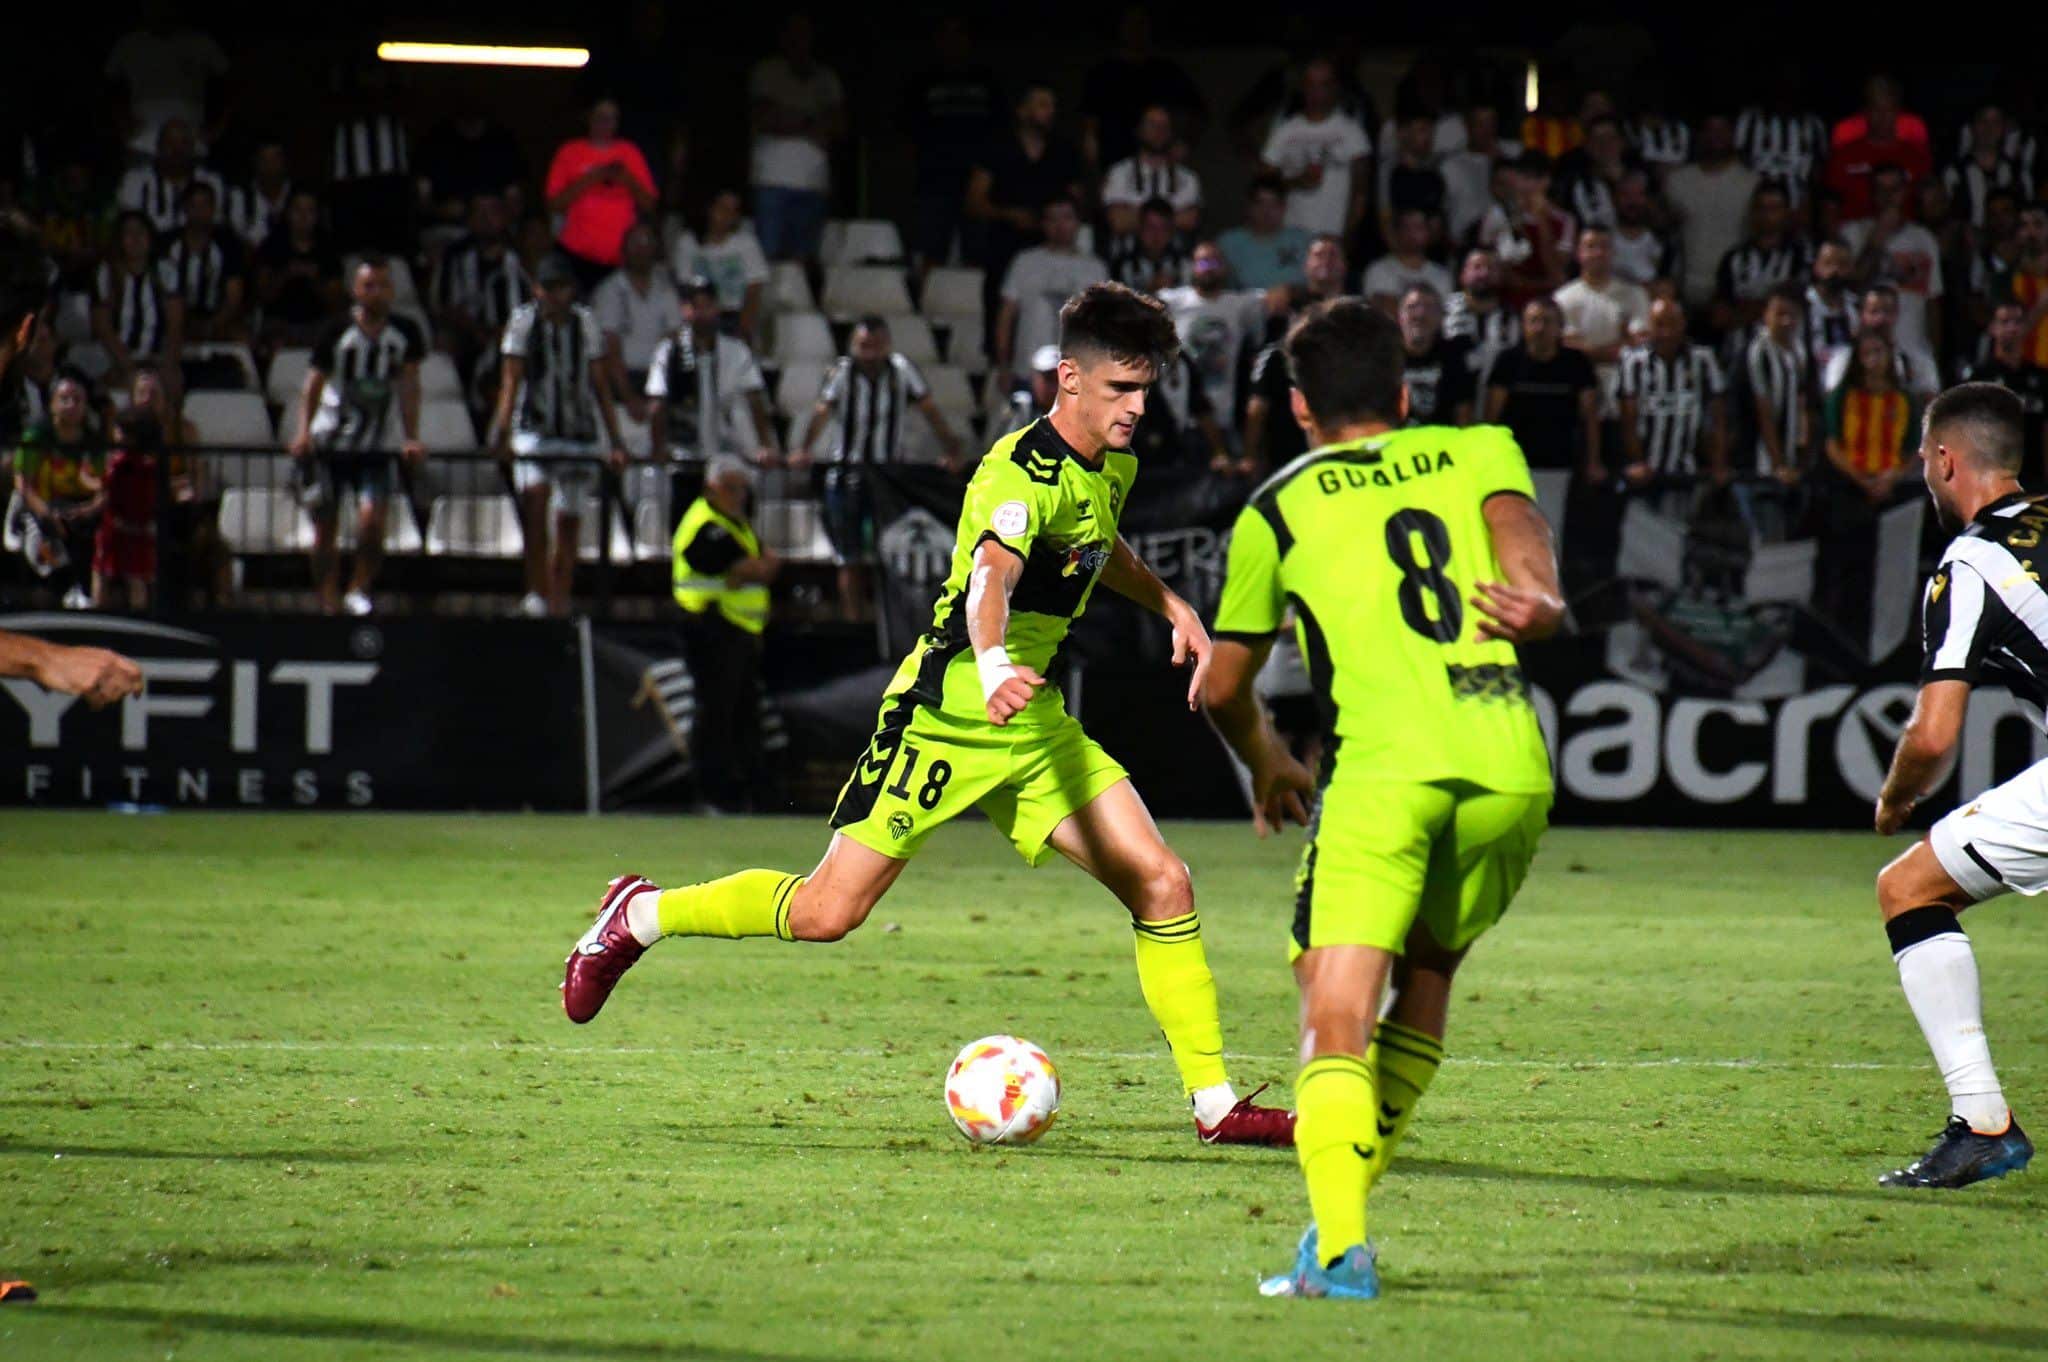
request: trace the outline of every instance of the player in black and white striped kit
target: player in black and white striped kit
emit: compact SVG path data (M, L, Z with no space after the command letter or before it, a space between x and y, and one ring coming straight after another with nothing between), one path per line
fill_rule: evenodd
M1995 681L2032 707L2037 722L2048 699L2048 598L2037 571L2048 526L2048 500L2024 493L2018 480L2024 456L2024 408L2016 394L1993 383L1966 383L1945 391L1928 405L1919 456L1938 519L1955 536L1926 589L1923 616L1926 650L1918 696L1874 810L1879 835L1896 833L1917 804L1945 780L1974 687ZM1915 846L1886 866L1877 879L1877 898L1905 993L1950 1094L1952 1114L1929 1153L1879 1180L1897 1188L1953 1188L2025 1168L2034 1148L2014 1118L1993 1068L1983 1021L1977 963L1956 916L1974 904L2012 890L2033 896L2048 888L2048 762L2041 762L1946 814Z
M1725 379L1709 348L1686 339L1684 310L1674 301L1662 298L1651 306L1648 344L1622 351L1617 386L1625 451L1624 478L1639 489L1661 479L1688 479L1704 468L1720 480L1726 473L1724 392Z

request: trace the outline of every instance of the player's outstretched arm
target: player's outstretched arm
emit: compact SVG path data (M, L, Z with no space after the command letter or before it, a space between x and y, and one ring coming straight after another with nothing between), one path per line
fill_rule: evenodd
M130 659L105 649L59 645L31 637L0 631L0 677L28 678L53 691L84 697L93 708L101 708L141 689L143 680L139 667Z
M1023 558L996 539L986 539L976 547L967 596L968 636L984 691L986 715L999 728L1025 708L1046 680L1031 667L1011 662L1005 647L1010 597L1023 570Z
M1478 581L1472 603L1478 615L1476 628L1479 638L1523 644L1551 637L1563 622L1564 608L1551 528L1541 511L1531 499L1516 493L1503 493L1488 497L1483 508L1504 582Z
M1314 785L1313 775L1287 750L1258 700L1253 683L1271 650L1271 638L1253 641L1225 638L1216 644L1213 663L1207 675L1203 699L1215 728L1250 771L1254 828L1262 839L1289 819L1305 827L1308 821L1306 800Z
M1881 836L1895 834L1920 800L1945 779L1967 709L1971 683L1963 680L1946 679L1927 682L1919 691L1911 717L1902 732L1886 780L1875 807L1874 827Z
M1172 628L1173 663L1177 668L1192 661L1193 669L1186 701L1191 710L1199 707L1213 655L1213 644L1200 618L1186 601L1166 587L1120 535L1099 579L1105 586L1166 619Z

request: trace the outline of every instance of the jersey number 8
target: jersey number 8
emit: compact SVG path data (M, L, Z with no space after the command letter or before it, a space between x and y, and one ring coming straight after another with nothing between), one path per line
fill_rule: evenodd
M1407 507L1393 514L1385 524L1385 540L1390 557L1403 576L1397 592L1402 617L1411 629L1439 643L1454 643L1460 634L1463 606L1456 586L1445 573L1451 550L1449 530L1441 518L1427 511ZM1433 611L1425 599L1425 593L1434 601ZM1427 560L1418 559L1418 545Z

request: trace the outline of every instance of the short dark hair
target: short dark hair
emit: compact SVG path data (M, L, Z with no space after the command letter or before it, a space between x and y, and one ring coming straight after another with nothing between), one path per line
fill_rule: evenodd
M141 453L153 453L161 449L163 444L163 429L155 414L145 409L129 408L116 415L113 422L114 441L118 447Z
M1247 188L1247 197L1262 193L1269 193L1284 200L1287 192L1285 181L1280 174L1264 170L1253 177Z
M2009 310L2017 312L2023 316L2028 309L2027 305L2012 298L2008 298L1994 303L1991 314L1994 319L1999 313Z
M381 251L372 250L361 253L358 257L353 268L350 272L351 276L365 268L376 270L389 270L391 262L390 258Z
M1904 165L1896 161L1885 160L1877 162L1871 165L1869 173L1873 181L1881 176L1895 175L1903 179L1910 178Z
M1524 174L1550 176L1554 170L1554 163L1551 158L1538 149L1530 148L1524 150L1512 163L1514 169Z
M24 220L10 215L0 215L0 344L7 343L19 329L24 318L41 312L49 297L52 263L42 244L39 234Z
M1782 301L1802 310L1805 306L1805 299L1803 291L1798 285L1784 281L1772 287L1766 295L1766 301Z
M1180 341L1171 315L1161 301L1116 282L1102 282L1089 286L1068 299L1059 313L1059 349L1062 356L1103 355L1122 363L1148 362L1161 373L1178 353Z
M859 316L855 323L855 329L873 332L886 332L890 329L887 318L877 313L867 313Z
M1299 389L1316 423L1325 428L1345 423L1396 418L1403 381L1403 343L1399 327L1379 309L1358 297L1340 297L1312 306L1290 328L1282 345L1294 388Z
M1967 382L1947 389L1929 402L1923 427L1931 439L1943 431L1966 427L1967 452L1974 461L2008 473L2018 474L2024 459L2025 406L2018 395L2006 387L1988 382Z
M1143 201L1140 207L1140 215L1163 215L1171 219L1174 215L1174 208L1171 202L1165 198L1156 195Z
M1987 207L1993 201L2002 200L2009 201L2017 207L2022 204L2022 197L2014 188L2008 185L1998 185L1989 189L1984 196L1984 201Z
M212 198L217 204L220 196L210 181L195 176L188 184L180 196L180 205L188 205L194 198L202 193Z
M1890 299L1896 304L1899 298L1899 291L1896 286L1885 282L1875 282L1866 287L1863 295L1865 299L1874 295L1884 296Z
M1768 179L1761 182L1752 193L1752 202L1767 196L1774 196L1784 200L1789 204L1791 195L1785 185L1774 179Z
M1073 209L1078 216L1080 212L1080 204L1073 194L1066 192L1060 192L1052 195L1043 200L1039 206L1039 211L1041 218L1047 210L1063 205Z

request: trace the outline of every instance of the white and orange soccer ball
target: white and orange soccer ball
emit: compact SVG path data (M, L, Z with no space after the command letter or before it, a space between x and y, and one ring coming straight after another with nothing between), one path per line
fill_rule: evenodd
M1041 1137L1057 1117L1060 1101L1060 1080L1052 1062L1040 1047L1012 1035L990 1035L967 1044L952 1063L945 1080L948 1111L963 1135L973 1144L1028 1144Z

